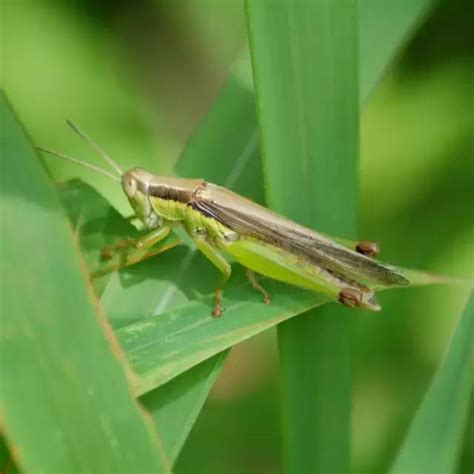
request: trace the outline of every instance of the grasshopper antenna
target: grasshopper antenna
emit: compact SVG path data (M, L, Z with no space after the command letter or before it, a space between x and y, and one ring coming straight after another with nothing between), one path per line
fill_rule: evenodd
M94 149L99 156L103 159L121 176L125 173L123 171L120 167L104 150L100 147L83 131L76 125L71 121L67 119L66 122L72 129L76 133L87 143Z
M60 158L67 160L93 170L110 178L120 183L120 179L117 176L94 165L80 160L46 148L39 146L35 146L35 148L41 151Z

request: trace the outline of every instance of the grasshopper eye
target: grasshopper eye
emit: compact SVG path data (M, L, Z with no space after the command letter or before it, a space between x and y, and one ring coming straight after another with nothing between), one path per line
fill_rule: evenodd
M135 178L131 176L127 175L124 175L122 179L122 186L125 192L129 198L133 198L137 190L137 182Z

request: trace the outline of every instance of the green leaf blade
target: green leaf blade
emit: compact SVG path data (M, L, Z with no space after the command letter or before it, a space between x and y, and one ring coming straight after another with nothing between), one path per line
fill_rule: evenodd
M142 396L141 400L150 412L159 429L167 457L171 463L175 463L179 453L207 398L209 393L219 374L223 363L228 355L228 351L224 351L208 359L154 390Z
M445 359L435 375L431 385L422 402L410 427L405 440L391 470L391 474L407 474L423 472L437 472L444 473L455 472L465 426L468 415L470 398L474 380L474 293L472 293L454 333Z
M360 104L365 104L375 88L387 66L393 59L401 45L409 39L411 34L427 14L435 2L431 0L413 0L405 2L358 0L359 30L360 68L359 74L360 90Z
M356 2L261 2L248 0L247 4L249 30L261 134L264 168L269 206L296 221L329 233L353 238L356 232L358 129L358 72ZM287 468L288 472L348 472L350 464L351 360L350 356L351 326L350 316L346 309L329 306L299 317L280 326L278 330L283 390L283 411L285 423Z
M185 371L242 341L302 312L327 302L322 296L306 291L291 288L275 282L265 281L266 287L275 296L271 305L264 305L259 296L249 284L230 286L225 293L223 301L225 312L220 319L210 317L214 299L212 294L180 306L160 315L118 329L117 335L122 346L127 354L133 369L139 377L137 390L140 395L164 384Z
M27 472L80 472L143 471L166 472L167 468L156 433L141 412L131 394L123 364L124 360L104 320L96 314L97 306L91 291L87 286L72 234L53 188L25 134L2 95L0 99L0 116L4 157L1 176L1 249L2 271L9 277L1 284L2 324L0 339L0 404L2 415L2 428L18 465Z

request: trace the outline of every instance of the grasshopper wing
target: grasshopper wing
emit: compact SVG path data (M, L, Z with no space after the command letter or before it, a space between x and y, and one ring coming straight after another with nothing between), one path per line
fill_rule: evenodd
M331 270L340 276L377 285L388 286L400 286L408 284L408 280L396 269L347 248L310 229L296 223L224 188L209 183L197 196L193 206L205 215L215 219L241 235L261 240L295 255L302 257L318 266Z

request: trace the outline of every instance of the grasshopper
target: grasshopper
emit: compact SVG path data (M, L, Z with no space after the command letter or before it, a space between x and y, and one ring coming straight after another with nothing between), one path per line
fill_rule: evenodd
M268 209L225 188L199 179L185 179L155 175L141 168L134 168L126 172L87 135L78 127L68 120L69 126L83 139L109 164L116 174L107 171L88 163L42 147L36 147L42 151L69 160L94 170L119 182L137 217L149 232L133 244L138 248L148 248L167 237L176 226L181 225L204 256L221 272L222 276L215 290L215 302L212 314L215 318L222 314L222 290L231 275L231 265L226 257L230 256L247 269L247 276L252 286L263 295L264 303L270 303L270 296L257 280L255 273L293 285L321 293L330 299L352 308L362 308L378 312L381 308L376 298L374 288L392 286L404 286L410 283L402 271L373 259L379 252L376 242L352 242L331 237L300 225Z

